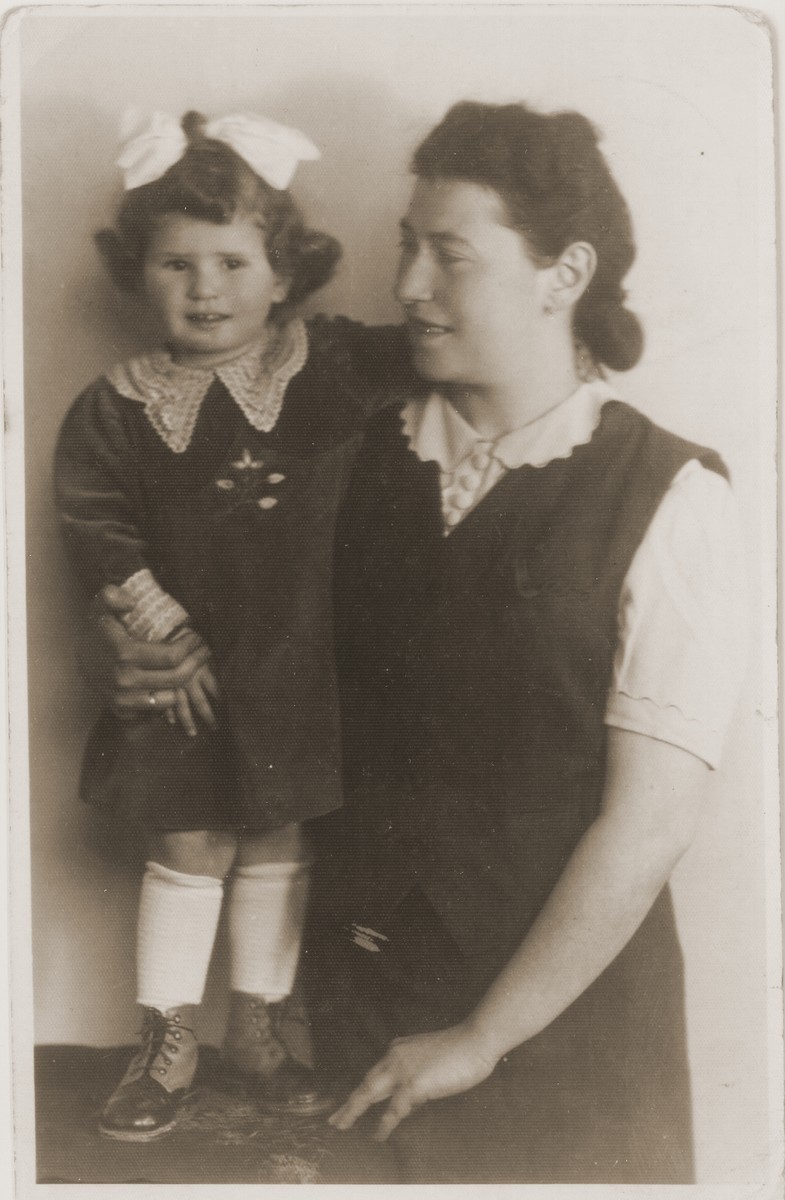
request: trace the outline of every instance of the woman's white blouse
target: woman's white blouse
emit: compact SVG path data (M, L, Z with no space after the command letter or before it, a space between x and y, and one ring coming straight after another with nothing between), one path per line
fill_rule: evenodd
M604 723L661 740L687 750L715 768L719 764L724 737L736 699L744 664L746 639L745 575L740 528L733 494L726 480L692 459L677 473L635 555L622 588L618 615L619 635ZM617 397L602 380L583 384L569 399L539 419L494 441L484 439L439 395L408 403L403 412L403 427L411 448L422 461L436 461L440 468L445 536L470 512L507 471L528 464L539 468L556 458L568 458L576 446L590 441L604 403Z

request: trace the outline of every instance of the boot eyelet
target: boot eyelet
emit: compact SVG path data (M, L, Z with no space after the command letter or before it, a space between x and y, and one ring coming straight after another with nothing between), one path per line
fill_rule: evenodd
M176 1040L180 1041L182 1036L179 1031L175 1031L173 1035Z
M165 1068L158 1068L158 1073L161 1075L166 1075L167 1072Z

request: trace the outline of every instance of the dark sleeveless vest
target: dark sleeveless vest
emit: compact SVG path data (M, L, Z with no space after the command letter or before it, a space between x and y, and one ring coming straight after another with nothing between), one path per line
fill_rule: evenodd
M603 720L616 645L620 590L635 553L666 490L682 465L692 458L723 474L718 456L666 432L620 401L607 403L591 441L542 468L526 466L509 472L451 534L443 537L437 463L419 462L402 435L399 408L379 414L370 428L339 523L336 556L337 639L344 739L345 807L340 838L351 871L341 871L343 893L355 919L382 929L386 913L416 886L421 890L469 960L483 961L494 974L519 944L552 889L576 844L598 812L604 779L606 733Z
M523 939L601 804L606 752L605 708L617 641L620 591L630 563L668 486L683 464L693 458L722 473L717 455L675 438L620 402L608 402L590 442L542 468L524 467L509 472L447 538L443 537L437 464L419 462L402 435L398 410L374 419L343 504L336 550L336 615L344 746L345 806L319 827L304 955L317 1058L361 1077L395 1038L463 1021ZM687 1183L693 1179L690 1096L682 962L670 894L666 886L631 941L581 996L536 1036L511 1051L477 1089L426 1106L406 1122L415 1146L426 1147L435 1162L416 1165L416 1182Z

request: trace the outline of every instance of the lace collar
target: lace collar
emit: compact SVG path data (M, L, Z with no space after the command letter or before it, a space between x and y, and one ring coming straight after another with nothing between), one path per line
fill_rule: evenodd
M239 357L216 367L206 368L176 364L166 350L158 350L117 365L106 374L110 384L125 397L143 404L150 423L169 449L175 453L183 453L189 446L204 397L216 376L221 380L252 427L258 431L270 432L278 420L287 386L292 377L302 369L308 355L308 339L305 324L301 318L294 318L272 342L261 342Z
M432 393L426 400L409 400L402 412L403 431L411 448L421 461L436 461L443 473L451 473L482 445L507 471L526 465L542 467L555 459L570 457L574 449L590 440L599 421L602 406L609 400L618 398L615 393L602 379L581 384L569 398L538 419L493 441L483 438L466 422L449 402L437 393Z

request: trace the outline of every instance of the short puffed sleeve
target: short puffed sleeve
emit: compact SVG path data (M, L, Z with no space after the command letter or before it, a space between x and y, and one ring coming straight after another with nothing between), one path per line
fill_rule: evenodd
M726 479L691 459L675 477L635 555L623 585L619 609L619 636L605 718L607 725L647 735L683 748L715 768L719 764L724 738L738 694L744 667L747 629L745 571L739 520L733 493Z

